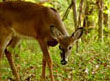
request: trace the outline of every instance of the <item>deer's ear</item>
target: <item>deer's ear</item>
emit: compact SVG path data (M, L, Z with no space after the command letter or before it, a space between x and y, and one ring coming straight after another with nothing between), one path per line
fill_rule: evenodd
M63 36L63 35L56 27L52 26L50 28L51 35L53 38L57 40L62 38Z
M81 27L79 28L73 33L71 37L72 37L73 40L77 40L82 36L83 32L83 28Z

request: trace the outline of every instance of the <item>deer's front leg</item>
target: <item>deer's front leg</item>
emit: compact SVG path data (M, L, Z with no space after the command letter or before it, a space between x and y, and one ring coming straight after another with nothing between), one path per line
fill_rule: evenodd
M46 81L45 68L46 70L46 61L44 56L43 54L42 65L42 74L41 81L43 77L43 81Z
M13 58L13 56L10 51L9 52L6 48L5 50L5 54L6 56L12 71L12 72L16 79L16 81L21 81L20 78L19 73L16 68ZM14 49L17 45L19 43L20 39L16 37L13 37L11 41L8 45L8 47L9 45L11 49Z
M54 81L53 73L52 66L52 61L50 55L48 51L48 46L46 42L44 40L43 42L43 38L42 40L38 40L40 44L41 48L43 52L43 56L44 56L47 63L49 67L50 73L50 75L51 81Z

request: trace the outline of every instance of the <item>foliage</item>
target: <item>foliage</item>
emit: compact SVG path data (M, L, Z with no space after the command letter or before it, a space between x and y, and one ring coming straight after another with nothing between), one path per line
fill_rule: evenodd
M97 40L98 38L98 34L97 30L98 30L97 24L98 20L97 14L96 3L92 8L94 8L92 14L88 15L89 21L91 21L94 25L95 27L88 30L89 31L88 34L84 34L82 38L82 41L80 41L80 45L79 50L81 50L77 53L75 52L76 48L75 45L74 45L71 56L69 58L69 62L66 66L62 66L60 63L60 50L58 49L58 45L55 47L50 48L49 52L50 51L53 62L53 67L55 79L55 81L110 81L110 34L110 30L106 27L104 27L105 32L104 33L104 41L103 43ZM21 78L24 80L28 78L31 79L28 81L39 81L41 76L42 58L42 52L37 42L34 40L26 41L28 40L22 40L20 47L15 48L14 53L14 57L17 68L19 70ZM60 12L61 18L66 10L66 9L69 5L71 1L69 0L66 1L62 0L51 0L53 1L52 5L50 2L50 4ZM4 57L2 65L3 67L2 71L3 73L2 78L6 81L10 80L14 78L11 71L8 63L6 58ZM73 32L74 28L72 9L70 12L67 18L64 22L65 25L70 34ZM108 8L108 14L110 11L110 5L106 3L109 1L107 0L105 0L105 4ZM47 73L46 78L47 76L47 81L51 81L49 79L49 73L48 69L46 69ZM77 8L78 8L80 1L81 0L77 0ZM96 2L93 0L88 0L88 2ZM33 0L28 0L34 2L38 2L38 0L37 1ZM90 7L91 9L91 4L88 4ZM107 13L105 10L104 13Z

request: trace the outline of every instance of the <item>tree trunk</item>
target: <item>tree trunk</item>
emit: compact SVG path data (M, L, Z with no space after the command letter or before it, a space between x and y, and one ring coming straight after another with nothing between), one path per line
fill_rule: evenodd
M77 25L78 19L77 14L76 1L77 0L72 0L73 6L73 17L75 29L77 29Z
M72 0L73 6L73 17L74 21L75 31L80 25L81 27L81 22L82 18L81 20L82 16L82 12L83 4L84 0L81 0L79 7L79 16L77 15L78 13L77 13L76 0ZM78 52L79 51L78 46L79 48L78 40L76 43L76 52Z
M79 13L78 20L78 24L77 24L79 28L81 26L82 20L82 16L83 8L84 0L81 0L79 7Z
M99 25L98 32L98 36L99 40L103 41L103 0L97 0L98 12L98 27Z
M76 0L72 0L73 6L73 17L75 30L79 27L77 25L78 21L77 11L76 4ZM78 50L79 45L78 44L78 40L76 43L76 52L78 52L79 48Z
M108 27L108 13L103 13L103 22L105 27ZM104 11L107 11L108 9L105 5Z

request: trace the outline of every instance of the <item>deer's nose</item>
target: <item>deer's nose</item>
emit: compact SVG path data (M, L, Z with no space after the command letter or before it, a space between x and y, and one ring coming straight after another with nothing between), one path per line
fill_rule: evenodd
M67 61L65 60L61 60L61 64L63 65L66 65L67 63Z

